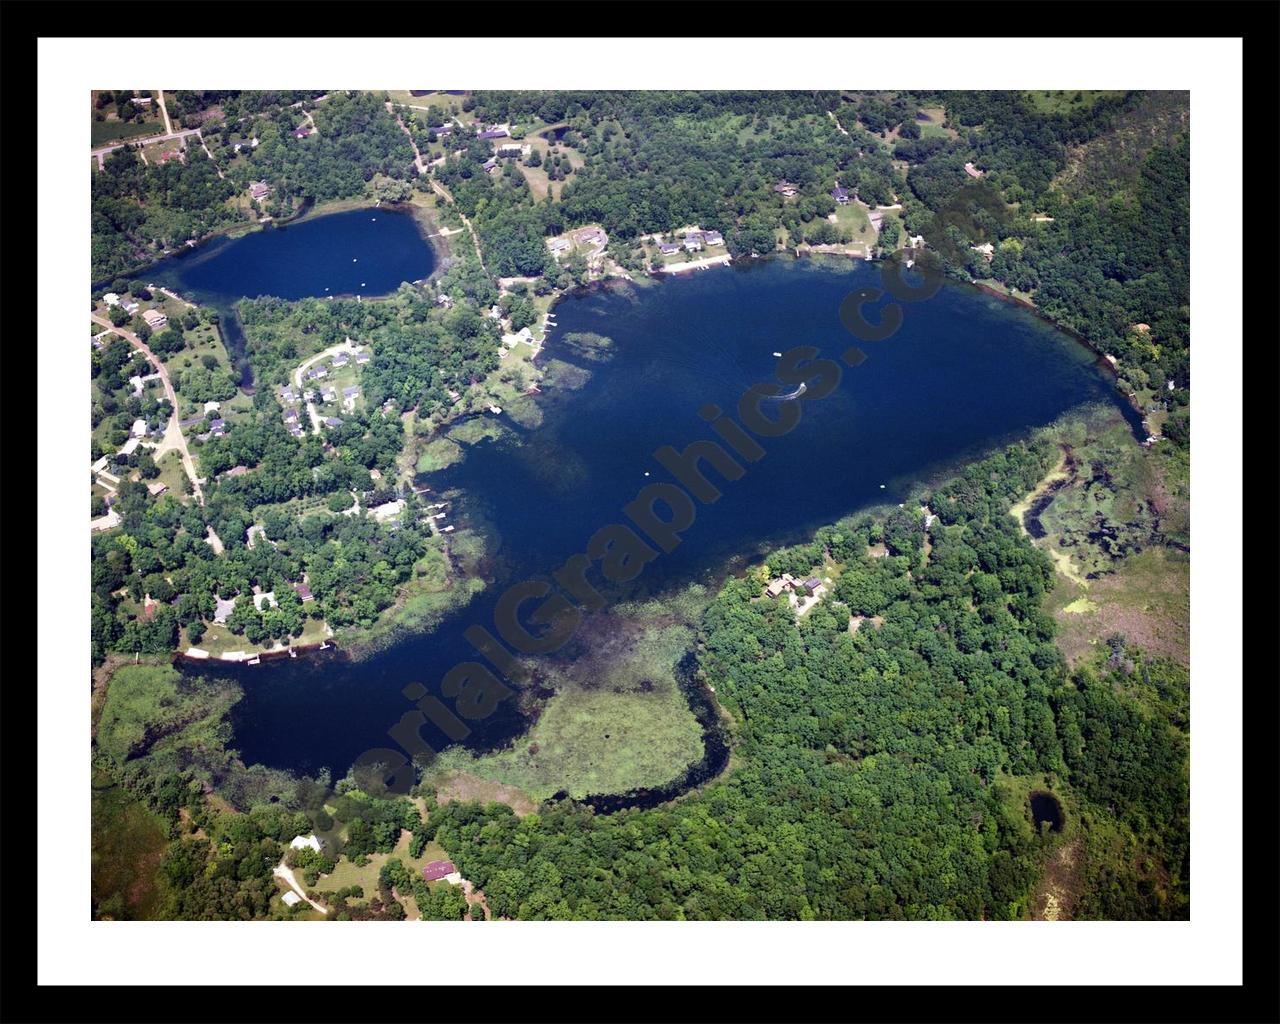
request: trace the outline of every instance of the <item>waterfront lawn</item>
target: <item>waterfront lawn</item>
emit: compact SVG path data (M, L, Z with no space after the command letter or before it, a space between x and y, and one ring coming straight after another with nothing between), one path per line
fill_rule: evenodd
M361 886L365 903L378 893L379 874L383 866L393 857L398 858L412 875L420 876L423 868L429 862L449 859L448 854L434 839L428 842L418 857L411 857L409 853L412 833L405 828L391 853L370 853L364 865L359 865L344 855L339 858L333 872L320 876L315 887L306 887L309 892L335 892L354 885ZM411 894L400 892L398 896L406 911L407 920L418 920L420 915ZM443 881L427 885L451 884Z

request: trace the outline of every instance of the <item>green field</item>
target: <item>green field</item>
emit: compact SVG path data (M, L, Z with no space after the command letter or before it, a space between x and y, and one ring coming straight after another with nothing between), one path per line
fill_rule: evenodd
M1122 96L1124 91L1112 90L1063 90L1026 90L1022 93L1035 110L1045 114L1070 113L1091 108L1103 98Z
M91 882L95 915L118 920L145 920L154 915L162 894L157 872L162 854L169 841L165 823L101 770L93 776L91 804L92 855Z

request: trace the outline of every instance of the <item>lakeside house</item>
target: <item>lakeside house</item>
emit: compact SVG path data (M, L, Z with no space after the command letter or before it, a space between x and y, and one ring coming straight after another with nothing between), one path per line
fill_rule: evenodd
M147 325L154 331L160 330L166 327L168 322L166 315L158 310L152 309L143 311L142 316Z
M702 240L703 238L702 233L697 231L691 231L686 234L684 238L684 248L691 252L702 250L703 244Z
M658 246L660 253L664 255L674 255L680 251L680 246L673 242L660 242Z
M251 197L255 200L263 200L270 192L270 186L264 181L259 181L251 184L250 189Z
M994 245L990 241L982 244L970 246L971 250L982 254L988 262L992 262L994 253Z
M774 187L775 192L787 197L796 195L800 187L789 181L784 180L778 182Z
M830 193L835 202L840 205L847 205L850 200L850 195L848 191L841 187L837 186Z
M706 231L703 236L703 241L708 247L713 246L723 245L724 241L723 237L719 231Z

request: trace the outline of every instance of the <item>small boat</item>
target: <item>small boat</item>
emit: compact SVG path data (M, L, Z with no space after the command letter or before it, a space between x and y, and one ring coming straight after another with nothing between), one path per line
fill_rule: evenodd
M352 262L357 262L357 258L353 258Z
M290 646L289 651L289 656L292 658L297 658L298 654L296 649Z
M885 489L886 487L886 485L882 483L880 486L880 489Z
M325 650L329 649L331 645L326 641L322 642L319 648L321 650Z
M256 665L260 664L261 659L258 655L248 660L247 664L252 665Z
M776 358L781 358L782 354L781 352L777 351L776 351L772 353L772 356Z

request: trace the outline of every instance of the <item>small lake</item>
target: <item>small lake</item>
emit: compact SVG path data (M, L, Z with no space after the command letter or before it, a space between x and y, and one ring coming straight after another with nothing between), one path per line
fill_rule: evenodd
M233 713L234 740L245 761L311 774L327 766L338 779L363 751L390 744L387 732L412 706L401 690L418 681L435 693L446 670L476 656L461 634L473 622L492 627L494 602L507 584L555 570L601 526L626 520L620 509L646 484L671 479L651 456L656 448L714 437L697 412L709 402L732 411L748 386L773 379L774 352L809 343L834 359L852 342L837 313L849 290L878 284L877 267L860 261L767 259L737 267L695 272L643 287L598 288L564 299L542 361L561 361L586 383L546 388L538 400L544 422L535 430L524 430L503 414L504 437L466 448L466 460L423 479L437 493L457 491L449 521L485 533L487 591L431 633L413 636L357 664L333 652L253 666L187 665L183 671L236 676L247 691ZM932 299L903 305L904 326L888 341L861 343L868 359L845 372L835 393L803 405L802 423L783 438L762 440L767 453L736 482L722 483L723 499L701 507L678 548L647 566L635 590L653 595L697 580L712 586L771 547L807 538L814 529L864 507L902 501L910 487L942 469L1048 422L1082 402L1106 402L1127 409L1089 351L1028 312L965 286L948 285ZM177 288L240 288L246 294L316 294L305 283L333 279L341 287L352 253L372 253L360 279L384 292L427 273L426 253L411 246L381 250L370 236L413 229L413 224L366 213L337 215L227 245L224 262L195 262ZM478 748L504 744L525 729L512 699L474 729L467 743ZM603 358L565 341L573 332L592 332L613 339ZM246 242L266 277L252 278L236 254ZM311 270L278 266L284 251L297 252ZM439 749L448 741L427 727L422 738Z
M1037 791L1030 794L1029 801L1035 826L1038 832L1042 823L1048 823L1052 831L1061 832L1063 824L1063 813L1060 803L1053 794L1042 791Z
M435 255L411 213L385 208L365 208L264 228L236 239L220 238L187 254L170 258L141 273L149 281L159 283L198 303L215 307L222 313L228 345L244 373L243 336L230 310L241 298L268 295L291 300L329 295L374 297L393 293L402 282L427 278L435 268Z

